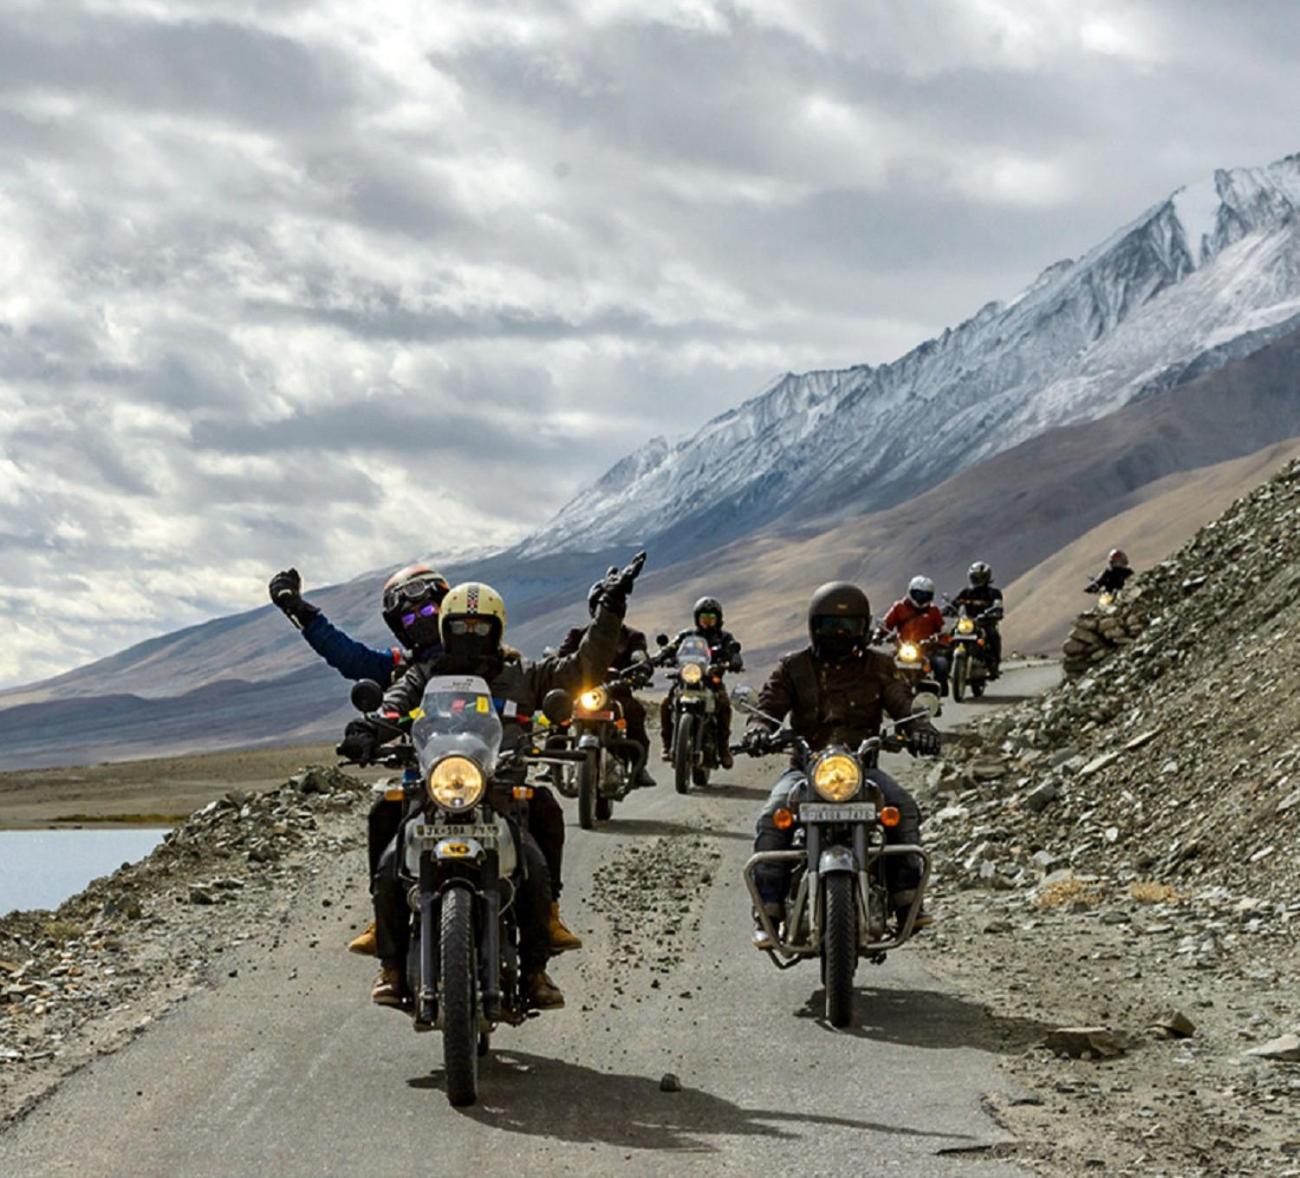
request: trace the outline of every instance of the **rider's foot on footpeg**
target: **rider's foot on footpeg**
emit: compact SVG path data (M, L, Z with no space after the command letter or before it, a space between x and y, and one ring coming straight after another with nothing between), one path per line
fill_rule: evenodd
M402 1003L402 983L401 970L397 967L381 967L372 987L372 1002L382 1006L399 1007Z
M544 969L540 970L528 976L525 982L525 992L530 1005L539 1010L557 1009L565 1007L565 997Z

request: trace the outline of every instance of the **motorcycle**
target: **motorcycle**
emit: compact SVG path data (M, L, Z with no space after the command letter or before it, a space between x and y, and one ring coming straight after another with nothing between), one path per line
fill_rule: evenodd
M671 752L676 792L687 794L692 785L707 786L713 769L718 767L717 695L724 691L723 678L726 668L714 663L708 641L699 635L690 634L681 639L674 652L663 650L657 660L658 666L672 661L675 667L666 673L674 685L670 688L673 698L673 738ZM660 633L655 640L660 648L668 647L668 636Z
M633 665L611 676L606 682L579 693L573 703L571 720L565 725L556 727L555 736L547 741L548 751L559 748L576 749L581 756L576 764L557 771L553 779L562 795L578 798L579 825L588 831L612 816L612 803L623 800L636 786L637 776L646 764L646 748L628 738L622 700L634 690L645 687L654 676L654 668L644 651L633 652Z
M873 642L877 644L892 643L894 648L894 664L902 676L917 690L936 694L941 700L947 693L948 671L949 658L938 635L921 642L904 640L899 633L878 626L873 635Z
M952 653L949 675L953 701L961 702L967 690L977 699L984 694L990 670L986 649L988 644L984 628L1001 620L1004 612L1002 606L994 605L977 614L971 614L965 605L961 608L948 635Z
M819 958L825 992L825 1016L831 1025L840 1029L851 1023L854 977L859 958L878 965L911 938L931 873L931 856L922 846L911 844L887 845L885 833L903 817L869 778L882 752L901 752L909 746L896 732L897 726L936 713L938 696L924 691L914 698L920 710L853 749L838 744L816 751L790 728L780 727L769 742L772 748L793 750L804 776L773 818L780 829L795 828L793 849L755 852L743 868L743 877L764 930L774 945L767 952L774 965L784 970L807 958ZM919 856L923 872L912 903L891 933L889 925L889 898L884 869L888 857ZM758 864L777 862L792 866L780 929L767 912L755 879ZM732 696L737 707L752 715L777 724L754 705L754 690L741 686Z
M475 1103L479 1089L479 1059L489 1051L492 1033L500 1023L517 1025L536 1012L527 1009L519 963L519 928L513 904L524 878L518 831L526 828L530 786L499 778L541 759L534 750L502 751L503 728L486 681L472 676L436 676L429 681L409 731L374 714L382 703L382 690L371 680L355 684L351 694L353 706L372 717L385 741L400 739L402 743L381 748L375 762L403 770L402 781L385 795L407 803L397 868L410 893L410 945L405 965L407 1004L416 1031L441 1031L448 1101L457 1107ZM548 696L544 710L557 706Z

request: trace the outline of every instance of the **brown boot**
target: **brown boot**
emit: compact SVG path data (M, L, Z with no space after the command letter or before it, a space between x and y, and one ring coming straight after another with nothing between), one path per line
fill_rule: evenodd
M349 953L367 956L377 956L376 927L372 920L363 931L347 945Z
M583 945L582 939L568 929L561 918L558 902L552 902L550 910L549 927L549 945L552 952L557 953L572 950L582 949Z
M525 977L525 993L529 1005L540 1010L564 1008L565 1002L564 996L545 970L538 970Z
M401 971L398 966L382 966L377 975L372 987L372 1002L378 1005L392 1007L400 1007L402 1003L402 993L403 989Z

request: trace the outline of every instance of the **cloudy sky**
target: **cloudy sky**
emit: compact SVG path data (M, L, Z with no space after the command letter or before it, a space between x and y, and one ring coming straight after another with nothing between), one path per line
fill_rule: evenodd
M1300 56L1300 15L1293 4L1039 0L570 0L421 0L0 0L0 685L49 675L170 628L262 603L269 572L294 562L318 585L407 557L503 542L541 523L579 487L652 434L688 432L785 371L889 360L993 298L1011 295L1053 259L1078 253L1172 189L1221 165L1260 163L1300 149L1294 64Z

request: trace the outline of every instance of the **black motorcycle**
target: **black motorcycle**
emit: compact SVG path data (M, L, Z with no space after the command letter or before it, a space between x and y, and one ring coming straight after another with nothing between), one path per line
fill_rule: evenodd
M960 703L967 691L977 698L983 695L993 666L988 653L988 629L1002 620L1004 613L1002 605L994 605L977 612L969 606L962 605L948 635L950 654L949 680L953 700Z
M374 762L405 770L402 782L388 796L406 801L397 868L410 895L410 936L406 972L407 1007L417 1031L441 1030L448 1101L457 1106L474 1104L478 1096L478 1059L489 1050L492 1031L501 1023L518 1024L529 1016L519 964L519 930L514 904L524 878L519 832L526 828L530 787L496 777L501 772L541 759L532 751L502 752L503 728L486 681L470 676L441 676L430 679L409 730L372 714L384 741L401 740L401 744L379 749ZM365 680L352 688L353 706L373 714L383 702L380 686Z
M692 785L703 786L708 784L712 771L720 765L719 732L717 721L718 697L726 693L722 675L731 668L714 663L708 640L698 635L690 634L681 639L675 649L663 649L655 661L659 665L672 665L667 675L671 682L670 695L673 711L673 734L671 752L676 792L686 794ZM668 646L668 636L660 633L656 640L661 649Z

